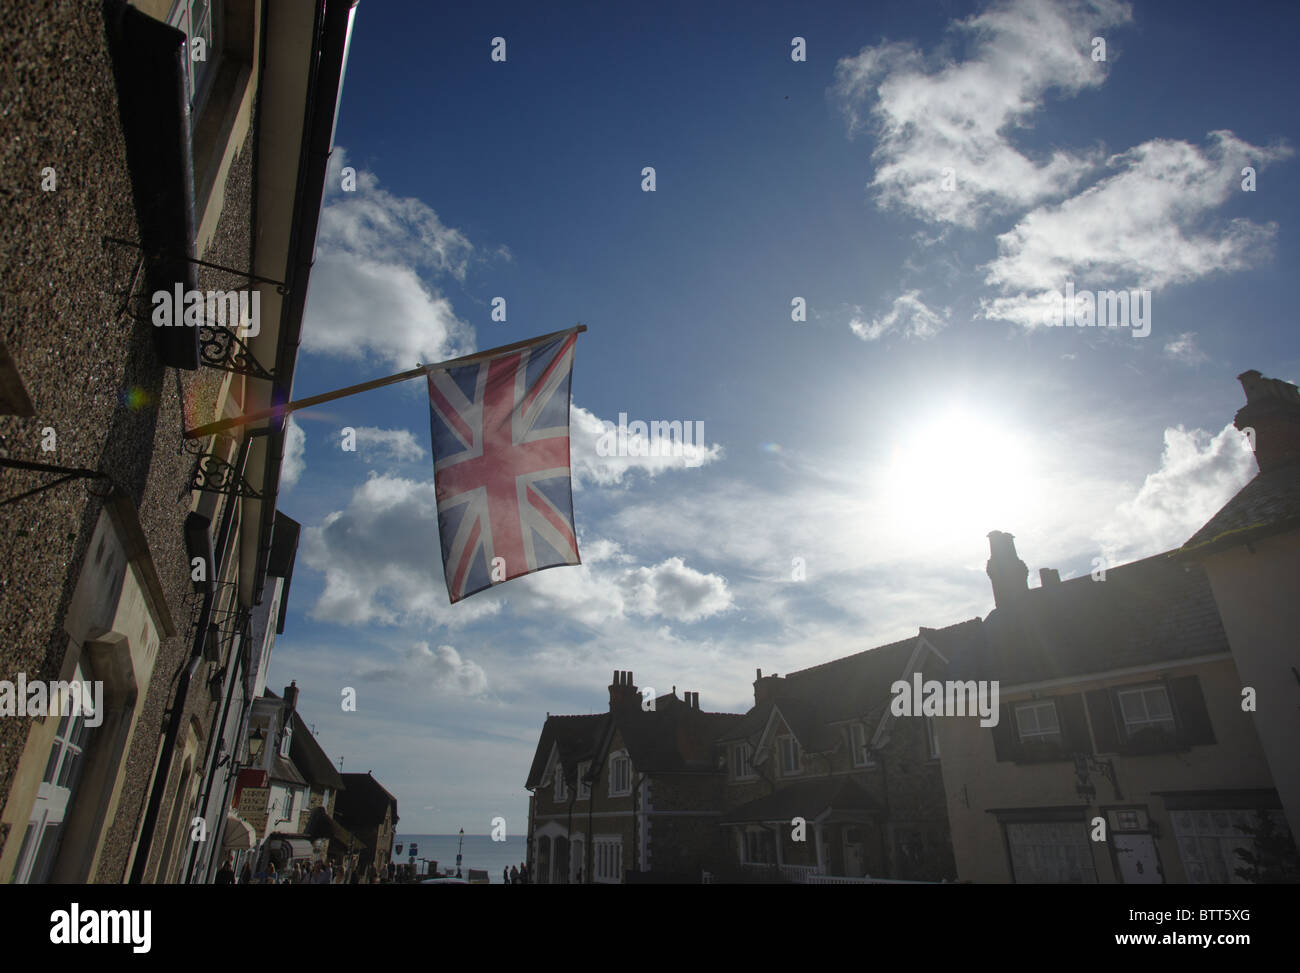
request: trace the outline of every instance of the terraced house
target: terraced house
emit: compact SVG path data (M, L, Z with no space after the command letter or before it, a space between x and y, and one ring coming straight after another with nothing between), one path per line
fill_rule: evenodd
M758 674L754 684L755 706L717 739L718 764L728 771L722 822L727 854L713 877L726 881L846 882L851 881L940 881L955 877L944 804L940 756L933 718L895 718L891 709L893 683L935 673L946 661L938 647L962 643L979 624L978 619L941 630L922 629L916 636L784 676Z
M1000 681L1001 713L996 727L982 727L972 718L946 717L937 722L948 810L959 879L979 882L1054 883L1218 883L1254 880L1238 850L1254 853L1260 825L1288 840L1281 802L1252 713L1243 707L1242 681L1205 570L1163 554L1062 582L1057 571L1042 569L1041 586L1031 589L1011 535L993 531L988 566L997 606L946 671L960 679Z
M198 426L290 399L323 188L355 0L106 0L102 3L12 4L0 59L0 163L11 179L0 313L0 558L0 677L102 682L103 712L0 718L0 881L175 882L210 878L224 842L232 781L246 754L247 720L282 613L297 527L275 509L286 436L282 419L200 436ZM153 313L179 293L186 313L163 327ZM196 818L205 822L209 841L193 842Z

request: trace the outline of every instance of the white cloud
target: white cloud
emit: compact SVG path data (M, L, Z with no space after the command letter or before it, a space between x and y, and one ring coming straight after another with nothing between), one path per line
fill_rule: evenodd
M1113 518L1099 532L1104 554L1112 564L1178 547L1208 521L1255 473L1255 462L1246 437L1229 423L1216 436L1200 429L1187 430L1181 426L1166 429L1160 468L1148 476L1133 498L1120 503Z
M363 678L379 681L394 681L431 689L435 692L477 697L488 690L487 674L479 664L463 658L453 646L444 644L432 649L427 642L421 641L411 645L398 665L383 667L363 673Z
M1003 296L982 301L982 315L1031 327L1041 325L1054 308L1059 313L1065 282L1072 281L1076 289L1096 290L1111 286L1154 290L1252 266L1275 237L1276 224L1259 225L1241 218L1215 224L1208 215L1240 191L1240 169L1247 164L1260 165L1290 156L1289 147L1259 148L1237 139L1230 131L1211 132L1205 150L1181 141L1154 139L1107 160L1114 174L1060 205L1041 207L1027 214L1014 228L998 237L999 256L987 266L985 282L1001 290Z
M317 526L304 528L301 552L304 564L325 574L325 588L310 612L311 617L323 621L354 625L423 622L448 625L473 621L501 610L498 601L477 597L453 606L448 601L442 571L434 483L372 473L369 479L355 490L346 510L331 513Z
M281 466L280 489L286 491L296 484L305 470L305 432L291 415L286 424L285 451Z
M1166 344L1164 350L1166 356L1185 364L1194 365L1208 360L1208 356L1199 347L1196 332L1184 332Z
M694 621L723 612L733 606L725 578L718 575L702 573L686 566L681 557L672 557L653 567L641 567L628 572L623 582L633 612L642 616L659 616L678 621Z
M450 301L421 275L422 270L436 277L448 276L463 281L475 248L460 231L443 225L435 211L418 199L398 197L381 188L372 172L358 171L356 191L339 191L339 172L346 161L345 149L335 148L327 178L327 202L322 212L302 346L305 351L354 359L376 358L400 369L466 354L474 350L474 330L456 315Z
M614 422L602 420L587 410L576 406L571 409L570 427L571 441L571 468L575 487L588 483L600 486L620 485L629 473L637 469L652 477L664 471L699 467L720 459L724 453L721 445L695 442L700 425L690 420L677 420L681 428L670 430L666 438L651 439L649 427L643 436L637 428L635 436L630 429L626 439L628 456L604 455L600 452L617 452L617 437L609 432L618 428ZM636 419L628 419L625 425L630 426Z
M380 458L389 458L397 461L418 460L424 456L426 451L410 430L400 428L388 429L376 427L355 427L358 454L365 459Z
M927 338L935 335L946 326L951 313L950 308L933 309L920 300L920 290L909 290L895 298L889 311L881 318L873 318L869 323L856 315L850 320L850 329L863 341L874 341L891 332L901 331L905 337Z
M874 186L881 206L897 208L931 222L973 228L985 215L1029 205L1072 189L1096 162L1095 154L1056 150L1043 160L1031 159L1012 144L1010 131L1029 125L1051 90L1068 96L1105 81L1105 64L1091 60L1091 38L1098 32L1130 21L1131 7L1115 0L1008 0L990 5L983 13L951 24L953 32L970 36L970 57L965 61L927 60L910 43L881 43L839 61L832 93L839 101L853 133L871 123L876 135ZM1107 56L1114 59L1113 37Z

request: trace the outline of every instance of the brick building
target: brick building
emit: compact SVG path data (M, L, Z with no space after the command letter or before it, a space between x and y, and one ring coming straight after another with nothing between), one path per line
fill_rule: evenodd
M721 814L723 775L717 766L712 742L726 726L740 719L740 715L701 711L697 692L680 699L674 691L649 701L633 683L631 672L616 671L609 689L609 711L601 715L547 716L525 786L530 790L528 865L536 884L601 883L684 880L697 882L703 869L720 855L717 822Z

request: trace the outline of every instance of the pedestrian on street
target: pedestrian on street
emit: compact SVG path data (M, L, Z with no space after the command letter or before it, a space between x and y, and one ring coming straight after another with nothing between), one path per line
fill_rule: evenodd
M235 884L235 878L233 866L233 857L231 853L227 853L226 857L216 875L215 880L215 884L227 885L230 884Z

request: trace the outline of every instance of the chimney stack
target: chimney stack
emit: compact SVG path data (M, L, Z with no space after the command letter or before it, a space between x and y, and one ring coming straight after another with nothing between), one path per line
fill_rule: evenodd
M633 672L616 670L613 674L613 680L609 687L610 708L613 709L634 704L639 704L639 698L637 688L633 683Z
M1017 555L1012 534L995 530L988 534L991 555L985 568L991 580L996 607L1001 608L1009 605L1019 596L1027 590L1028 567Z
M759 705L775 697L781 678L777 673L764 677L760 667L756 672L756 679L753 684L755 705Z
M1300 393L1295 385L1276 379L1265 378L1257 370L1249 370L1238 376L1248 401L1235 415L1234 426L1241 431L1251 427L1254 431L1251 442L1260 472L1266 473L1300 459Z
M284 689L284 701L287 711L291 713L296 711L296 705L298 698L298 690L296 686L296 680L293 680L289 686Z
M1059 585L1061 581L1058 569L1048 568L1040 568L1040 581L1041 587L1045 588L1050 586Z

